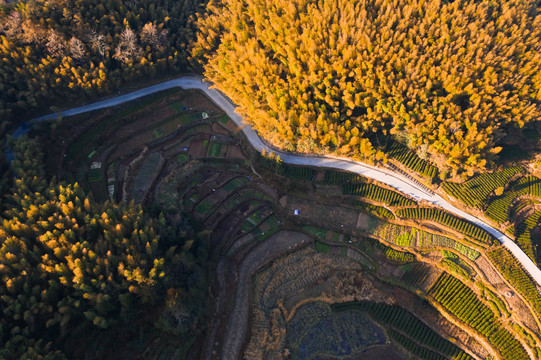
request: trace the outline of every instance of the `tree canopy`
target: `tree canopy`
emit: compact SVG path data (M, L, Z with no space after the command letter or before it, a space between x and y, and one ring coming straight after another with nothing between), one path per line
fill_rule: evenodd
M189 54L187 48L195 33L193 21L200 5L200 0L186 0L182 1L160 0L125 1L117 0L98 1L92 0L57 0L51 1L31 0L0 6L0 118L11 119L45 104L47 109L60 99L64 101L92 97L109 92L124 81L143 78L165 72L177 72L186 68Z
M168 301L174 303L188 330L192 331L201 314L189 306L191 301L197 301L198 310L204 309L204 295L206 291L204 272L191 250L193 242L169 233L163 218L152 218L139 207L132 204L96 203L78 186L46 182L40 169L41 159L36 143L18 140L15 146L13 168L16 177L14 193L6 200L6 211L0 219L0 307L3 313L0 322L0 357L4 359L39 358L43 356L54 358L64 358L62 343L67 332L75 326L87 323L96 331L133 323L135 314L141 313L145 306L163 306L167 293ZM167 330L167 315L161 322L160 328Z
M414 149L423 147L440 167L469 174L487 167L500 149L496 145L509 127L522 127L541 116L541 17L536 4L519 0L502 1L378 0L298 0L291 1L244 0L214 0L207 5L207 13L199 19L200 32L192 54L205 65L205 75L237 103L259 132L271 143L285 149L306 152L315 150L372 158L380 156L370 140L376 134L398 134Z

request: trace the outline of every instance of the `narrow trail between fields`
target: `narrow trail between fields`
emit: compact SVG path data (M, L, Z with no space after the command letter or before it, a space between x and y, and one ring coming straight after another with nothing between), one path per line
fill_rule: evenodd
M541 271L529 257L507 236L481 220L459 209L449 203L439 195L431 193L404 176L389 169L378 168L374 166L344 158L318 155L306 155L286 153L270 147L259 136L249 125L245 123L240 115L235 112L236 107L227 97L217 90L210 88L211 84L203 81L201 76L191 75L168 81L133 92L87 105L39 117L22 125L13 133L13 137L18 137L26 133L35 122L75 115L91 111L118 105L161 91L176 87L180 87L184 89L198 89L202 91L222 109L242 130L250 143L259 152L263 150L271 151L280 156L284 163L295 165L304 165L316 167L340 169L350 171L386 184L405 194L410 196L417 200L425 200L468 220L486 230L499 240L520 262L537 283L541 287Z
M256 271L274 259L311 242L311 238L307 235L302 233L286 230L282 230L267 239L248 253L239 266L238 272L237 291L235 297L234 306L232 311L228 318L222 345L220 359L226 360L233 359L239 359L242 346L247 336L250 305L250 293L252 286L252 278Z

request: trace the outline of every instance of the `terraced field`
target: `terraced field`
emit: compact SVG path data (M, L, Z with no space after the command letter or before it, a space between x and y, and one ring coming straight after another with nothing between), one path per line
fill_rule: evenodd
M344 184L342 192L347 195L354 195L370 199L386 204L390 206L408 206L415 205L415 201L412 200L402 195L397 192L374 185L369 183L359 184L354 183L352 184Z
M439 209L431 208L407 208L398 210L397 214L401 217L408 219L413 219L430 220L444 225L465 235L469 238L485 245L490 245L494 243L494 238L488 232L469 222Z
M450 182L445 182L441 185L447 193L463 202L465 204L472 207L482 209L487 203L489 195L496 189L500 187L504 187L509 181L513 177L523 172L523 169L519 167L510 167L498 172L482 174L462 184Z
M490 174L484 174L477 176L462 185L448 182L443 183L443 189L450 195L460 200L465 204L482 210L488 219L506 228L506 232L515 238L516 243L526 255L539 265L541 265L541 238L538 234L541 215L541 179L531 175L519 176L525 171L519 167L510 167L501 171Z
M530 359L524 348L516 338L507 330L501 326L494 313L487 305L480 301L474 292L462 282L450 275L442 274L430 290L429 294L452 314L487 338L489 342L499 350L503 358L511 360Z
M335 158L331 156L318 157L313 155L301 156L277 151L276 162L276 172L284 169L284 164L288 164L315 166L326 168L337 168L354 172L382 182L403 193L408 194L418 200L427 200L474 222L488 231L493 232L502 242L520 261L520 262L535 279L541 284L541 272L510 238L477 218L460 210L439 196L401 169L390 166L390 170L375 167L358 161L354 162ZM242 131L254 148L259 152L265 151L274 153L275 149L271 149L268 145L264 144L255 131L244 122L241 116L234 112L235 106L217 90L209 88L209 85L204 83L201 77L195 76L186 76L181 78L168 81L128 94L67 110L57 114L48 114L33 120L31 124L27 121L13 132L14 136L19 137L28 132L34 124L56 119L59 115L68 116L84 113L125 103L133 99L138 99L150 94L155 94L163 90L181 86L185 88L202 90L206 94L232 118L237 127L242 127ZM188 117L193 120L204 119L209 116L206 112L199 115L193 114ZM529 129L525 131L538 135L531 136L536 142L539 135L536 129ZM199 145L206 151L207 150L208 140L203 139ZM496 195L502 192L502 187L498 187L493 190ZM81 167L77 173L82 173L85 169ZM222 117L219 121L224 122Z
M100 117L66 126L64 139L66 155L57 170L68 178L80 181L98 200L132 201L159 209L170 224L177 227L190 220L197 231L204 231L200 235L207 238L214 258L242 256L277 232L282 228L280 217L273 209L277 194L260 180L255 180L246 156L233 132L234 128L227 117L206 98L196 92L168 91L162 94L114 109L109 110ZM87 126L92 127L99 123L98 131L88 133ZM174 353L168 349L163 349L163 354Z
M419 205L408 197L351 173L282 164L278 161L251 163L250 149L242 148L243 139L235 134L236 126L214 105L197 92L169 91L133 104L127 104L66 127L59 135L64 159L49 159L49 164L68 179L78 180L100 200L134 201L160 212L170 224L190 223L208 243L210 264L213 268L211 310L212 318L200 358L235 358L242 355L247 358L282 358L311 359L316 356L353 357L366 351L393 352L397 358L446 359L469 359L489 355L475 339L468 343L465 334L438 316L436 310L418 297L418 291L432 291L434 301L450 308L464 322L468 317L446 302L456 289L438 285L446 272L454 275L453 279L480 284L467 295L484 306L483 314L508 315L513 308L485 282L481 260L486 261L484 252L493 242L480 229L447 213L412 207ZM495 349L491 351L506 358L523 358L525 350L516 345L521 332L506 324L501 328L484 334ZM403 220L430 220L463 235L443 234L441 229L418 229ZM312 199L307 210L297 215L286 198L302 196ZM525 227L516 226L515 231L525 233L533 226L525 220ZM500 270L506 275L514 269L507 261ZM539 191L535 181L529 180L528 191ZM455 345L446 339L453 336L462 337ZM530 287L522 289L536 302ZM327 203L318 214L318 202ZM421 165L417 159L407 167ZM328 192L321 196L320 187ZM397 300L403 307L392 305ZM533 338L533 348L539 343Z
M436 177L438 172L436 167L428 161L422 159L416 154L405 146L395 141L391 141L386 153L390 158L395 160L400 163L411 171L419 174L425 177L431 181Z

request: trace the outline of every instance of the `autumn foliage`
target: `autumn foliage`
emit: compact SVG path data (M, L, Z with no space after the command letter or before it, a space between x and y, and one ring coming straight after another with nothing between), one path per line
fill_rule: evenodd
M15 146L15 159L12 164L16 176L14 192L6 201L7 210L0 218L0 307L2 311L0 322L0 355L2 359L40 358L47 355L56 358L64 358L63 341L74 326L86 326L86 339L90 339L94 333L135 323L136 315L151 307L162 308L167 292L169 301L189 303L189 298L201 300L200 295L204 293L195 277L201 279L204 274L186 245L181 251L182 239L176 237L174 246L167 238L167 231L163 218L152 218L139 207L132 204L96 203L77 185L65 185L43 181L44 174L40 169L40 156L35 142L18 141ZM192 332L197 315L181 304L175 304L175 310L182 313L183 320ZM165 320L160 319L160 330L166 328ZM109 336L114 338L120 335L114 331ZM181 328L175 323L177 332L182 332Z
M4 5L0 5L0 119L12 120L46 104L42 112L49 112L51 104L64 106L66 101L80 101L110 92L125 81L151 77L166 72L177 72L186 68L188 54L186 50L194 35L193 21L195 13L199 7L199 0L174 1L166 0L121 1L117 0L100 1L90 0L56 0L52 1L33 0Z
M535 4L519 1L464 1L314 0L276 1L260 0L218 0L209 2L207 13L199 20L200 34L192 55L204 64L206 76L237 103L257 129L271 143L285 149L306 152L315 150L368 158L380 158L373 138L375 134L397 134L413 149L424 149L441 168L468 173L487 167L500 149L496 145L509 127L522 127L541 115L541 17Z

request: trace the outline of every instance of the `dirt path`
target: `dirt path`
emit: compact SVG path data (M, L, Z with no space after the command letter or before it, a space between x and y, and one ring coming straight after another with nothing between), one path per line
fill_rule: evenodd
M247 334L249 317L250 303L250 290L252 286L252 277L256 271L275 258L280 256L294 249L311 242L311 238L305 234L297 232L284 230L275 234L269 238L263 243L256 247L244 258L239 267L238 272L239 276L238 281L234 307L228 319L224 336L224 342L219 359L228 360L238 359Z

